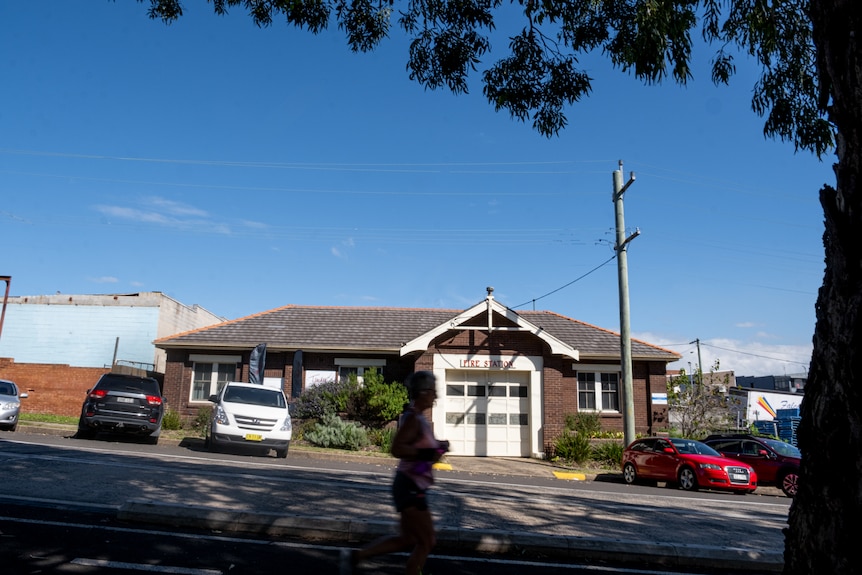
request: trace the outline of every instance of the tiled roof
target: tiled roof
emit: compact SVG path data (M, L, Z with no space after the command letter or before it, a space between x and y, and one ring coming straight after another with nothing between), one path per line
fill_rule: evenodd
M156 347L163 348L231 349L249 349L265 341L269 350L340 350L397 352L404 344L461 314L463 310L401 308L328 307L287 305L283 307L208 327L156 340ZM619 334L550 312L536 311L522 311L518 315L579 351L582 363L588 359L611 359L620 357ZM643 342L632 340L632 358L673 361L679 357L675 352Z

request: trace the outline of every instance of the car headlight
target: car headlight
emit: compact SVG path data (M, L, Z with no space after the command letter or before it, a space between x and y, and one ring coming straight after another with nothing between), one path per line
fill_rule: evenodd
M223 425L227 425L229 422L227 415L223 408L220 405L216 407L215 417L214 418L216 422Z
M699 466L704 469L719 470L723 469L719 465L710 463L703 463L699 464Z
M5 410L13 410L19 407L20 404L16 402L10 402L6 403L0 403L0 409Z
M286 417L282 424L279 430L285 432L292 431L292 422L290 416Z

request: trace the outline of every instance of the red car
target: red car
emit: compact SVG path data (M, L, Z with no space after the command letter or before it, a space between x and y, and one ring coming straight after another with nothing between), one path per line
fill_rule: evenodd
M760 485L772 485L780 487L787 497L795 497L798 489L801 460L801 453L795 446L779 440L745 434L725 434L708 436L703 442L724 455L751 465L757 473Z
M622 458L622 469L625 483L632 484L640 480L661 481L677 484L682 490L713 489L727 490L744 493L754 492L757 487L757 476L753 468L745 463L728 458L705 444L695 440L675 438L653 437L640 439L633 442L624 450Z

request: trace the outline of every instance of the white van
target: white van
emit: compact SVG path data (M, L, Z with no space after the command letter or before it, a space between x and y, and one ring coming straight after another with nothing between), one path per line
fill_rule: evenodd
M228 382L218 395L213 395L208 399L214 403L213 416L205 441L208 449L222 445L237 445L256 446L275 450L277 457L286 459L292 434L292 424L285 396L280 386L235 382Z

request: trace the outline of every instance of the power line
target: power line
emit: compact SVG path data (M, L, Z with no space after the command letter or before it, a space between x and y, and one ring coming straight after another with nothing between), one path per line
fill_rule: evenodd
M767 356L728 348L706 343L702 339L700 343L704 346L740 354L756 357L763 359L767 359L800 365L808 367L808 364L796 361L780 358Z
M609 259L572 281L560 287L537 298L535 298L523 303L512 307L511 309L516 309L524 306L530 303L534 303L559 291L568 287L586 277L612 261L616 258L616 254L615 254L609 258Z

